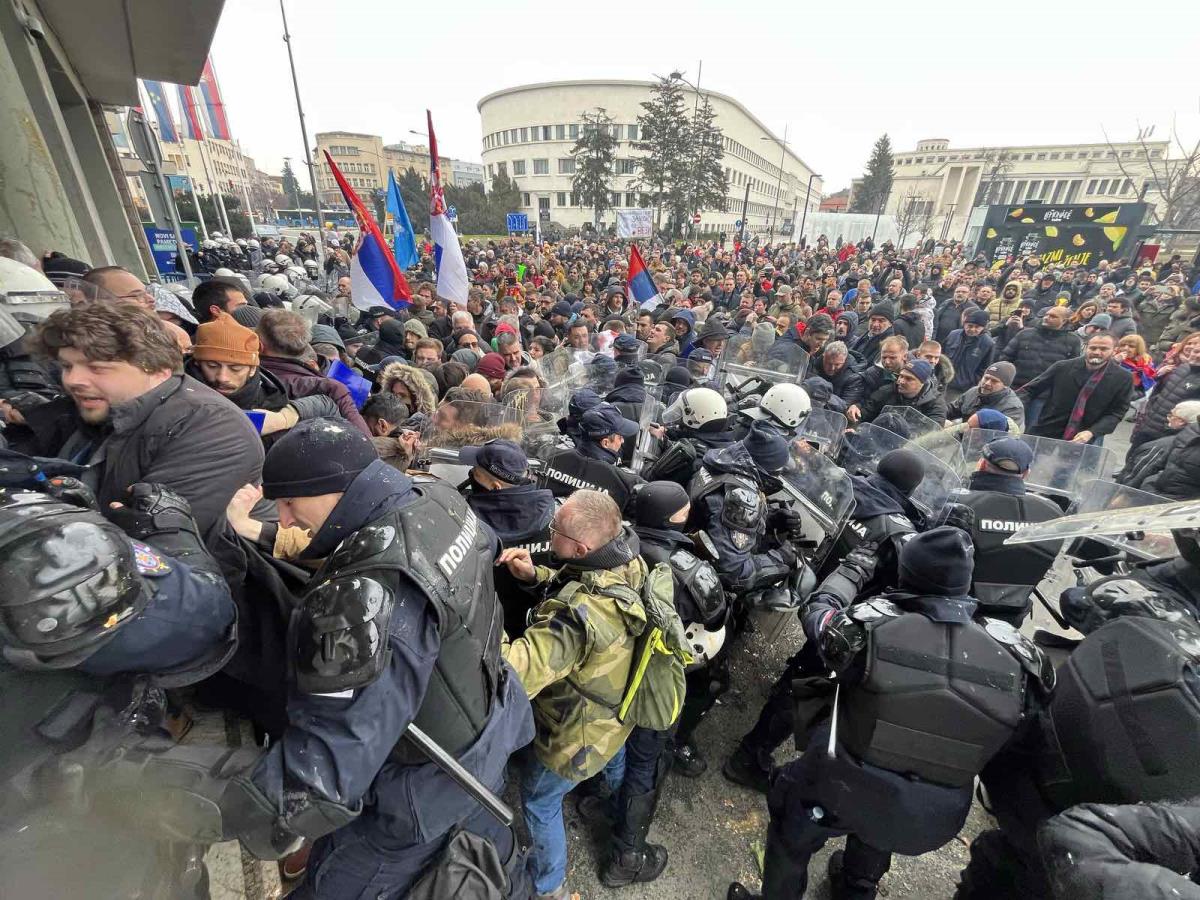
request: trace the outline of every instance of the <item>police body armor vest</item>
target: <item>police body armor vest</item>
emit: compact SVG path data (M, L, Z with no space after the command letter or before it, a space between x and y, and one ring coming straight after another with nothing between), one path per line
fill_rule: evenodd
M977 599L981 613L1010 614L1028 607L1033 589L1040 583L1052 566L1062 544L1061 540L1009 545L1003 543L1013 533L1025 525L1056 519L1063 515L1062 510L1048 499L1032 494L1014 495L993 491L967 490L954 499L975 512L975 522L970 531L974 549L974 571L971 595Z
M1200 794L1200 628L1192 621L1174 622L1139 616L1122 616L1105 624L1084 638L1059 669L1056 688L1043 721L1048 752L1039 766L1039 781L1044 794L1060 810L1082 802L1118 804L1188 799Z
M585 456L572 447L552 455L538 474L539 483L544 487L550 489L556 497L568 497L577 489L592 489L608 494L623 512L631 500L635 477L630 473L623 473L616 465Z
M671 569L676 592L675 601L676 610L684 624L697 623L714 626L724 625L727 607L723 588L718 575L711 563L698 557L685 547L670 548L643 540L640 554L650 568L663 562Z
M689 501L694 507L702 499L710 494L727 487L734 487L746 488L758 494L762 493L760 486L750 477L733 473L713 473L706 466L701 466L698 470L688 486Z
M434 479L413 479L418 499L385 515L357 531L334 552L312 580L318 590L331 581L346 581L356 576L373 578L396 594L402 583L410 582L420 590L437 620L441 648L414 723L453 756L461 754L475 742L485 727L498 693L503 666L500 654L502 611L494 590L490 543L474 512L453 488ZM425 755L402 739L392 751L392 760L409 765L427 762Z
M888 542L896 542L895 552L892 556L893 564L898 557L900 545L916 532L914 525L906 516L898 513L891 513L861 518L850 518L839 534L831 551L826 554L821 572L817 574L818 580L822 580L832 572L851 551L869 542L881 547ZM881 590L894 585L895 572L886 573L880 572L881 578L873 579L871 586L864 586L863 591L868 592L877 581L888 582L893 584L879 584Z
M857 759L894 772L953 787L966 787L1010 738L1022 716L1025 698L1024 668L1014 654L974 621L965 624L936 622L919 613L904 612L888 603L892 612L866 624L869 633L864 678L841 693L838 737L845 748Z

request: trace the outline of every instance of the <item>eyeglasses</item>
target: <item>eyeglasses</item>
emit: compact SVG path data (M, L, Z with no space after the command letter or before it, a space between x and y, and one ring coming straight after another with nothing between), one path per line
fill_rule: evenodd
M552 536L557 535L567 539L579 545L585 549L588 549L585 543L567 534L557 527L552 523L548 526L548 530Z

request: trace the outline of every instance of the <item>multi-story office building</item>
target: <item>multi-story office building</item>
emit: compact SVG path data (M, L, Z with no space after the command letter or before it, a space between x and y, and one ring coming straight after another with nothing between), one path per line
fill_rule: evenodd
M521 192L522 210L532 215L547 210L551 221L570 227L593 222L593 210L582 206L572 191L575 162L570 153L580 133L582 115L602 108L612 120L617 143L612 191L613 204L617 209L641 206L637 187L637 159L644 154L633 146L639 139L638 115L643 112L640 103L649 99L652 82L579 80L525 85L494 92L479 100L483 140L482 158L487 181L501 173L513 179ZM733 232L749 187L747 214L748 232L768 233L774 220L776 235L786 233L785 225L800 215L805 201L814 212L822 201L821 177L741 103L725 94L701 89L711 102L724 137L722 165L728 177L728 193L724 209L701 211L701 229ZM687 86L684 100L690 112L696 99L695 89ZM614 214L610 210L601 223L612 223Z

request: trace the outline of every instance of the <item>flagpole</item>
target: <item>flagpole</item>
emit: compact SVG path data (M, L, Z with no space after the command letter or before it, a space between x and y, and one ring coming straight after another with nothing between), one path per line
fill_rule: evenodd
M240 164L239 168L241 174L243 193L246 205L246 211L249 221L252 238L256 233L256 227L247 184L248 175L245 163L245 158L240 148L240 141L235 141L235 145L238 155Z
M208 183L209 197L214 200L214 209L218 220L217 224L222 226L226 237L229 237L230 227L226 217L219 185L213 178L210 159L206 148L207 138L202 135L198 142L200 155L203 163Z
M139 119L152 160L143 160L143 165L149 164L153 171L163 197L163 203L172 227L176 241L177 254L183 268L187 286L192 289L197 283L190 264L187 245L183 238L178 212L163 168L160 145L148 122L147 116L143 113ZM160 270L157 275L162 279L162 274ZM141 104L140 88L138 98Z
M220 215L224 225L225 235L226 238L233 239L231 226L223 200L223 193L220 182L218 177L214 182L217 188L216 199ZM207 145L208 137L206 136L203 143ZM211 152L209 156L211 164ZM215 171L215 163L213 167Z
M323 215L319 197L318 186L309 143L294 60L287 20L284 0L279 0L284 31L283 39L287 47L303 143L306 162L309 172L315 210L317 217L317 247L320 264L324 263Z

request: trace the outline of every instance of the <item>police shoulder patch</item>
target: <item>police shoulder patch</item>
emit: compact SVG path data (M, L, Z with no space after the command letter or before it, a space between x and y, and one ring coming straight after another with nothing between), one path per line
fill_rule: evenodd
M139 574L149 576L159 576L171 572L171 567L165 559L149 546L135 541L130 541L134 554L134 558Z

